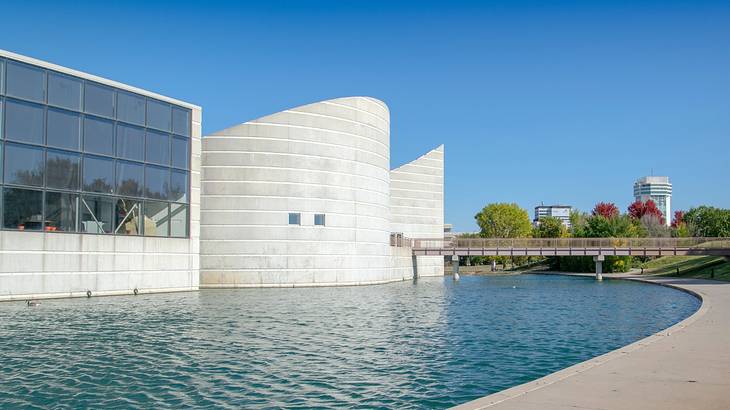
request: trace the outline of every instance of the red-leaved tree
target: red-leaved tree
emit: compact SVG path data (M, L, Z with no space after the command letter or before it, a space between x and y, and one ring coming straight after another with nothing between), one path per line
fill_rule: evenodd
M651 199L644 202L638 200L631 204L628 208L628 213L631 218L637 219L641 219L643 216L648 215L654 216L658 218L661 224L665 223L664 217L661 211L656 207L656 203Z
M679 227L680 224L684 223L684 211L680 210L678 210L674 212L674 218L671 223L671 227L675 228Z
M614 203L607 203L601 202L596 204L592 212L592 216L596 216L600 215L608 219L619 216L619 210Z

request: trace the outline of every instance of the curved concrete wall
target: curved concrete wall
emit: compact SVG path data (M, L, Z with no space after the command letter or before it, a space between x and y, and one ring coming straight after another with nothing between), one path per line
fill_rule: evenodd
M389 110L383 102L367 97L348 97L311 104L278 113L220 131L203 138L203 156L201 222L201 287L232 287L361 284L401 280L403 270L393 270L390 245ZM288 224L289 212L301 213L301 226ZM326 214L326 226L314 226L314 214Z
M401 232L406 236L412 238L443 238L444 212L443 204L444 196L444 146L442 145L415 160L391 171L391 231L396 232ZM442 256L418 256L417 261L418 276L436 276L444 274L444 260Z

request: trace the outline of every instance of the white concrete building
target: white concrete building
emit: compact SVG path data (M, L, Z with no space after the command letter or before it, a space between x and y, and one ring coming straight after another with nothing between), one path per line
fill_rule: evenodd
M380 100L364 97L341 98L295 108L201 137L201 107L113 81L0 50L0 300L8 300L196 290L200 287L318 286L376 284L444 273L439 257L413 257L406 237L443 237L443 146L390 172L390 120L388 107Z
M444 239L444 145L440 146L415 160L392 170L390 174L391 182L390 193L391 215L392 219L391 228L394 232L401 232L407 237L425 239ZM418 256L417 262L418 276L440 276L444 274L443 256Z
M534 216L533 223L535 226L539 225L540 218L545 217L554 217L560 219L565 227L570 228L571 226L570 218L570 214L572 210L572 206L562 205L543 205L536 206L534 210Z
M2 170L0 191L0 300L122 294L199 289L199 180L201 121L200 107L106 79L5 51L0 51L0 147Z
M651 199L661 211L664 217L666 226L669 226L672 218L671 211L671 207L672 185L667 176L647 176L638 179L633 185L634 199L637 201L645 202Z
M443 234L443 153L440 149L404 167L431 185L412 199L401 187L403 173L389 171L390 155L390 121L388 107L380 100L364 97L347 97L311 104L274 114L211 134L203 139L203 163L201 233L201 287L331 286L381 283L412 278L415 272L420 275L444 274L424 259L415 269L410 249L391 246L390 237L393 232L417 235ZM410 221L404 211L419 205L425 216Z

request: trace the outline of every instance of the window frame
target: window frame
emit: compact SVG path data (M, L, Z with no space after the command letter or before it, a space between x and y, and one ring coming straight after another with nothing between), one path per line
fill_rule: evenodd
M40 200L41 218L39 231L45 232L102 235L125 235L115 232L119 227L116 214L118 201L128 199L140 204L140 216L137 235L144 235L144 204L148 202L165 203L167 208L167 237L191 238L191 208L193 110L165 99L138 93L131 89L84 77L7 57L0 57L0 230L18 230L5 227L5 189L39 192L31 195ZM41 171L37 178L31 178L34 185L21 184L17 181L4 183L7 149L13 152L13 146L33 150L33 159L42 159L41 168L24 169L21 160L16 165L18 170ZM104 201L99 211L106 213L111 202L111 224L102 232L84 232L81 214L88 213L82 201L91 198ZM7 127L8 103L35 109L28 112L43 122L22 124L21 117L14 117L21 133L15 133L24 139L6 139L5 132ZM121 174L119 168L128 163L142 168L141 196L120 192L117 180ZM103 175L112 178L105 182L105 192L86 191L84 185L88 159L104 161ZM74 230L52 230L47 214L52 208L48 201L61 194L64 202L59 205L67 217L73 219ZM139 132L141 146L136 156L118 153L120 127L130 127ZM167 144L160 144L168 161L147 163L147 131L165 135ZM96 120L109 125L110 130L102 129L111 141L100 141L101 150L87 148L87 140L92 134L86 132L86 122ZM148 166L160 171L160 185L169 187L160 194L165 199L149 198L146 194L147 170ZM32 82L17 82L19 95L8 95L8 64L31 69L28 73L17 71L19 75L31 76ZM120 100L128 94L138 98L136 106L144 112L136 114L137 118L119 118ZM57 174L61 170L70 170L78 175L65 175L54 184L49 179L49 160L53 160L58 154L62 160L68 156L70 167L64 166L66 161L60 161L62 166L53 168ZM58 121L54 129L71 130L55 143L49 140L50 128L55 126L48 121L58 112L61 125L70 126L58 128ZM111 94L102 94L102 105L97 108L86 95L94 97L95 87ZM173 199L172 185L174 179L183 184L184 194ZM148 123L148 107L150 103L154 105L151 110L160 114L158 124ZM70 213L65 205L74 206L75 216ZM42 86L42 91L28 86L32 84ZM177 234L173 235L173 221L177 224ZM74 129L78 119L78 139ZM184 165L180 155L184 146ZM179 218L184 218L184 233ZM135 181L141 175L135 170ZM35 135L35 139L27 139L27 135ZM53 225L61 225L60 217ZM65 219L63 223L71 224L70 219ZM173 145L178 148L173 154Z
M314 226L326 226L326 214L322 213L318 213L314 214ZM317 221L318 217L321 217L321 223L317 223L319 222Z

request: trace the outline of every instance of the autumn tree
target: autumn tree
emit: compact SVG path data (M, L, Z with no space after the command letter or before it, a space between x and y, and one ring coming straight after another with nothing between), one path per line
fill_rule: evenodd
M609 203L599 202L594 208L592 212L592 216L602 216L605 218L610 219L619 216L619 210L614 203Z
M637 220L641 220L645 215L649 215L654 216L663 224L665 223L665 219L663 214L660 209L657 208L656 203L650 199L645 202L638 200L631 204L628 208L628 215L632 218Z
M674 228L678 228L681 224L685 223L684 220L684 211L680 210L676 210L674 213L674 217L671 223L671 227Z

